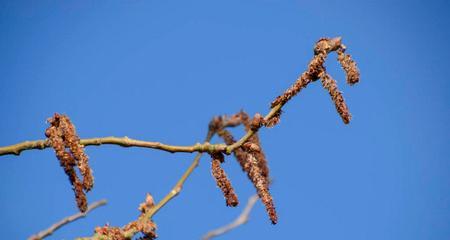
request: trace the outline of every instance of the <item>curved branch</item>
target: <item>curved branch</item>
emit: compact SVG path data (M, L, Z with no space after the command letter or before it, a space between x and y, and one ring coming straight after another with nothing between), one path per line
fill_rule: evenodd
M97 208L107 204L107 200L104 199L90 204L85 213L79 212L73 215L67 217L52 225L47 229L43 230L38 233L34 235L29 237L28 240L40 240L51 235L55 231L65 225L72 222L85 217L91 211Z
M240 215L232 222L226 225L216 229L210 231L201 239L205 240L209 240L220 235L222 235L248 222L250 213L251 211L258 199L258 195L256 194L249 198L246 206Z

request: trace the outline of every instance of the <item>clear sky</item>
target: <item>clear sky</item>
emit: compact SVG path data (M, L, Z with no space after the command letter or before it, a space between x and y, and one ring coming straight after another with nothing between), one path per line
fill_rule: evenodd
M361 83L353 87L346 86L342 71L332 54L327 63L328 70L338 81L353 116L351 125L343 125L328 95L319 83L314 83L287 105L281 123L275 128L262 130L261 138L274 180L272 191L279 215L279 223L272 227L260 202L255 206L248 224L224 236L220 239L359 239L382 240L450 239L450 85L449 76L450 1L286 1L268 0L246 1L178 1L132 0L110 1L54 1L0 1L0 146L44 138L45 120L55 112L69 114L81 137L124 136L181 145L189 145L203 140L211 116L236 112L243 108L251 114L268 112L269 102L293 83L312 57L312 47L318 38L341 36L361 70ZM109 204L91 213L88 217L58 230L50 239L69 239L92 234L94 227L107 223L120 226L137 217L139 204L149 191L157 201L168 192L192 160L193 154L172 154L146 149L103 146L87 148L95 179L95 188L87 195L90 202L107 197ZM2 239L22 239L77 211L71 187L52 150L28 151L19 156L0 156L0 230ZM198 239L209 230L229 222L239 214L243 207L227 208L209 170L209 159L205 156L179 195L154 217L160 239ZM255 192L233 157L228 157L224 166L242 203Z

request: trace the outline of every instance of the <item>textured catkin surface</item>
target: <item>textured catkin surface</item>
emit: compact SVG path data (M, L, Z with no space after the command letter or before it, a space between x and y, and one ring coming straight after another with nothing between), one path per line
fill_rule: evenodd
M86 193L92 189L93 185L93 178L91 169L88 162L88 157L84 152L84 148L80 143L80 139L76 133L75 127L71 122L68 116L55 113L54 116L47 120L50 125L46 130L45 134L48 138L53 148L60 163L69 179L74 191L77 205L81 212L85 212L88 206L87 202ZM76 172L75 167L79 168L83 181L78 177Z
M239 202L234 190L229 179L228 178L224 170L222 169L221 164L224 160L223 154L222 153L218 153L216 154L212 154L211 164L211 168L212 174L216 181L217 186L220 188L226 200L226 205L229 206L237 206Z

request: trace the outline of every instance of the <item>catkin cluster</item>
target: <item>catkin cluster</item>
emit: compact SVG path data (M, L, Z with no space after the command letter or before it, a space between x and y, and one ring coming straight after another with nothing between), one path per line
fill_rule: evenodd
M262 150L259 138L256 132L247 142L240 147L234 150L234 155L241 167L253 184L257 191L259 197L266 208L270 219L273 224L277 224L277 216L273 200L269 190L269 170L266 158ZM224 141L228 145L235 143L233 136L226 128L227 127L243 124L247 131L252 128L259 128L262 124L263 119L261 115L257 114L251 120L246 112L242 111L230 117L224 116L214 118L210 124L210 131L216 132ZM226 200L227 206L236 206L238 202L237 197L231 184L220 165L223 161L223 157L222 153L212 153L212 174L215 178L218 186L222 191Z
M84 153L84 149L80 142L80 140L76 133L74 125L71 122L68 116L55 113L54 116L47 120L50 125L46 130L45 134L54 150L61 165L67 175L75 193L77 205L81 212L85 212L87 209L87 204L86 193L92 189L94 182L91 169L88 162L88 156ZM77 176L76 169L77 166L83 179L82 180Z
M341 37L336 38L321 38L316 44L314 50L314 57L310 62L307 69L297 80L294 84L281 95L276 98L271 104L272 109L273 108L280 104L284 104L297 94L310 83L319 79L320 79L323 86L329 93L333 102L334 102L336 109L345 124L350 123L351 116L342 94L339 90L336 82L326 71L324 64L329 53L335 51L338 56L338 60L345 72L347 82L350 86L358 82L359 82L360 74L355 62L352 60L351 56L345 53L346 47L341 42Z
M210 136L216 133L222 138L227 145L231 145L236 142L232 135L226 128L243 124L246 130L254 133L246 142L233 151L234 155L244 171L252 182L257 191L259 197L265 206L268 214L273 224L277 224L277 216L272 197L269 191L269 185L270 181L267 160L262 149L258 134L258 130L262 127L272 127L279 123L282 112L280 108L296 95L310 83L320 79L323 86L329 93L337 111L346 125L350 122L351 116L342 94L339 90L336 81L328 74L324 65L326 59L329 53L333 52L337 52L338 60L346 74L347 84L352 85L359 81L359 71L351 56L345 53L346 48L341 42L341 38L322 38L315 44L314 51L314 57L310 62L306 71L302 73L293 85L271 103L271 113L265 118L257 113L252 119L243 111L229 117L226 116L216 117L210 122L209 127ZM223 160L223 154L212 153L212 173L216 180L217 184L222 191L226 200L227 205L232 206L237 205L237 198L233 188L224 171L219 165Z
M146 214L154 207L154 202L153 197L148 193L144 202L140 204L139 209L141 213L138 219L127 224L121 228L119 227L112 227L107 224L101 227L96 227L95 233L101 237L98 239L124 240L130 240L138 233L142 233L142 237L138 239L147 240L151 240L157 238L156 230L157 226Z

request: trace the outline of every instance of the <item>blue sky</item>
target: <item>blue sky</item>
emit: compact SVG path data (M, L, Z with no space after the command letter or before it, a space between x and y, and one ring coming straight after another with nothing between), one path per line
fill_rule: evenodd
M118 1L0 1L0 146L44 138L45 120L55 112L69 114L81 137L124 136L181 145L189 145L203 140L211 116L246 110L251 114L267 112L270 101L292 84L310 60L314 43L321 37L341 36L361 70L361 83L353 87L345 86L344 75L332 54L327 63L328 71L337 79L354 119L350 125L343 125L328 95L318 83L312 84L286 106L281 123L275 128L262 130L261 138L274 180L272 191L279 215L279 224L271 226L261 203L256 204L248 224L220 238L223 239L450 239L450 135L449 33L448 1L187 1L122 0ZM107 197L108 205L91 213L88 217L59 230L48 239L67 239L91 235L94 227L107 223L120 226L136 218L138 205L149 191L158 201L170 190L194 157L190 154L172 154L144 149L103 146L86 148L95 176L95 189L87 195L90 202ZM0 230L3 239L22 239L77 211L70 185L51 149L41 151L28 151L19 156L0 156ZM229 222L239 214L243 207L227 208L209 170L209 159L205 156L179 195L154 217L160 239L198 239L209 230ZM230 156L224 165L242 203L255 192L234 159ZM242 129L234 132L240 137Z

